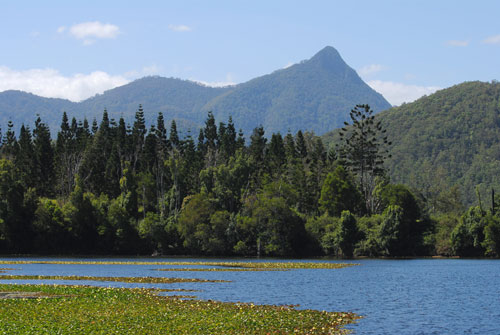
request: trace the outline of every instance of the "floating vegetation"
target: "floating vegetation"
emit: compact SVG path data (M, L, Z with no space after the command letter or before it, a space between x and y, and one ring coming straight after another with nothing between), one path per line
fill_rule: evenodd
M42 292L26 292L12 291L8 291L6 292L0 292L0 300L3 299L33 299L46 298L65 297L69 297L60 295L50 294Z
M308 262L214 262L216 263L209 263L214 266L233 267L239 268L272 269L337 269L349 267L354 266L359 264L350 263L346 263Z
M354 266L360 264L350 263L311 262L212 262L208 261L192 262L188 261L184 262L170 262L130 261L52 261L32 260L28 261L2 260L0 264L56 264L79 265L140 265L191 266L213 266L239 268L274 269L336 269Z
M258 271L287 271L287 269L283 269L277 268L279 269L265 268L239 268L233 267L235 268L175 268L159 269L155 269L153 270L160 271L179 271L206 272L237 272Z
M343 327L356 322L359 318L356 314L348 313L323 312L311 310L298 310L289 306L274 306L181 299L156 295L151 290L137 289L42 285L0 285L0 291L33 292L39 294L60 296L53 299L0 299L0 334L224 334L344 334L349 331Z
M164 284L179 283L206 283L208 282L215 283L230 282L223 280L213 280L189 278L176 278L154 277L109 277L87 276L60 276L38 275L0 275L0 280L72 280L95 281L121 282L128 283L160 283Z
M156 292L201 292L200 290L188 289L167 289L153 288L155 289L150 289L151 291Z

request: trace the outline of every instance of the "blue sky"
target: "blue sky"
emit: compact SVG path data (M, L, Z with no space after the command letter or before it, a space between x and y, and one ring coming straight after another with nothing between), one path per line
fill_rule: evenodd
M476 80L487 81L500 79L500 1L425 1L258 1L44 1L17 1L1 1L0 38L0 90L19 89L50 97L61 97L77 101L147 75L157 75L193 80L215 85L240 83L311 57L326 45L335 47L347 63L359 73L362 78L394 104L411 101L425 94L466 81Z

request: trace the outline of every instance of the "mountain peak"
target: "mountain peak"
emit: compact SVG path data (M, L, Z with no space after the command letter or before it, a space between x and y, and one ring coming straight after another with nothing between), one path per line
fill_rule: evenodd
M326 62L324 61L333 62L340 62L344 63L344 62L339 53L335 48L330 46L326 46L326 47L322 49L314 55L311 59L311 61L317 61Z
M325 70L329 73L335 73L338 75L343 75L347 72L350 72L351 69L344 61L337 50L331 46L327 46L314 55L309 61L306 61L309 65L320 69Z

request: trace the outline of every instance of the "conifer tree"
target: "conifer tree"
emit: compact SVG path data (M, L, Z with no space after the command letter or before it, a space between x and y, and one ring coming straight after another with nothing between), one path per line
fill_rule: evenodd
M17 154L15 158L15 166L20 170L21 174L21 180L25 189L27 189L31 187L35 187L36 177L35 160L33 144L31 133L30 129L23 124L20 130L20 134L18 143L19 145L19 149Z
M180 141L177 130L176 121L174 120L171 121L170 133L169 142L172 148L175 149L179 150L180 148Z
M297 133L296 138L296 148L299 158L304 159L307 157L308 153L305 139L303 134L301 130L300 129Z
M50 131L47 125L41 121L40 117L38 117L35 123L35 128L33 132L34 154L36 161L37 180L36 187L38 194L42 196L52 196L54 189L54 151L52 147L51 140Z
M13 160L17 152L18 148L17 140L15 134L13 122L9 119L7 131L4 138L3 137L2 146L2 156L10 160Z
M141 104L135 114L135 119L134 124L132 130L132 152L133 152L131 164L132 172L134 172L140 169L138 165L140 162L143 149L146 132L146 127L145 125L144 112Z
M352 122L351 126L345 121L347 127L341 128L340 136L342 140L342 144L338 148L339 156L343 163L356 175L365 200L366 213L371 214L374 210L374 200L373 191L375 187L375 177L383 174L384 170L383 168L384 160L389 156L387 148L391 143L388 140L380 121L375 122L375 117L369 105L357 105L351 110L350 115Z
M268 159L269 164L268 165L270 174L273 175L280 176L282 173L282 168L286 161L286 155L282 135L279 133L272 135L267 155L268 155Z

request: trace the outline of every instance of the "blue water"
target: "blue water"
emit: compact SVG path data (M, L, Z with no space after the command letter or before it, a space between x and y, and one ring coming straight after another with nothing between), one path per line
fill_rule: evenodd
M108 282L56 281L45 281L52 283L102 285L106 286L180 288L199 290L192 294L202 299L249 302L261 304L299 304L300 308L333 311L351 311L363 316L359 323L351 327L358 334L500 334L500 260L464 260L426 259L422 260L364 260L354 261L362 265L336 270L295 270L283 272L172 272L155 271L162 268L175 268L169 265L79 265L33 264L8 266L16 269L7 274L115 276L159 276L231 280L230 283L137 284ZM195 259L158 259L153 261L200 261ZM17 281L10 282L23 283L40 283L40 281ZM112 259L116 261L127 261L127 259Z

